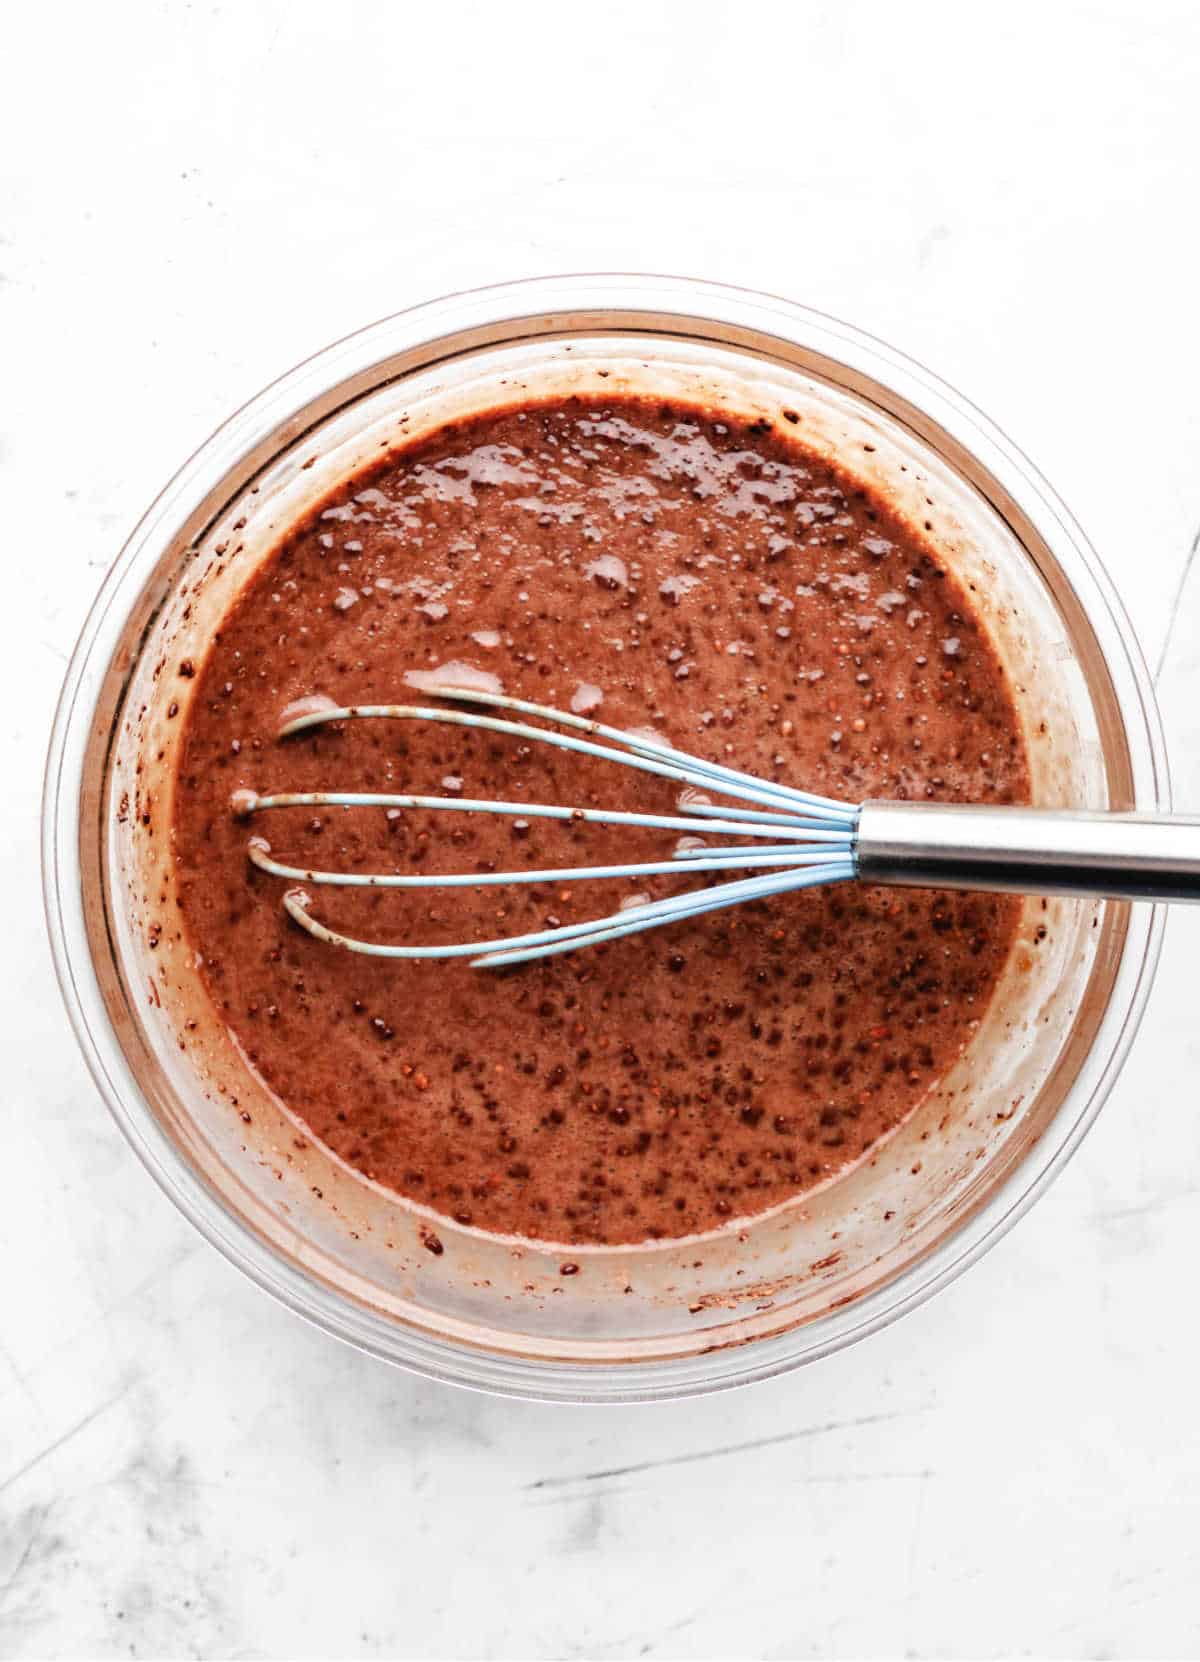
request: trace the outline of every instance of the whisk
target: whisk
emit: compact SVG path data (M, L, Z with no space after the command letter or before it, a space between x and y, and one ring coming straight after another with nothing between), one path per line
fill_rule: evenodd
M488 691L438 684L424 689L435 697L550 723L545 727L478 710L409 705L357 705L308 709L280 727L280 740L328 724L360 720L427 721L498 733L594 757L677 782L697 796L680 795L677 814L656 814L515 801L348 791L233 793L232 810L239 818L286 807L421 809L638 827L693 834L662 861L452 874L336 872L295 866L276 859L265 837L251 836L248 857L260 871L292 882L282 902L293 921L321 942L387 960L471 958L476 967L497 968L579 949L788 891L857 879L876 884L1143 900L1200 901L1200 818L874 800L855 805L769 781L579 715ZM696 874L751 873L661 899L630 904L599 918L499 939L437 945L376 943L341 934L313 917L307 885L404 890L677 875L683 870ZM733 807L714 805L710 793L731 799Z

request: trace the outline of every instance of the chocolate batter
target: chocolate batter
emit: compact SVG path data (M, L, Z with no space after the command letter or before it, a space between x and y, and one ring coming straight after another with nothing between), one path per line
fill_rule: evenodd
M285 884L251 869L245 849L252 830L288 863L359 871L508 869L664 857L671 833L385 809L280 810L246 824L229 810L235 789L407 791L675 811L670 782L495 736L409 723L364 720L279 742L280 715L295 699L322 694L338 703L411 701L423 677L491 687L656 734L689 751L834 796L1024 802L1029 778L1013 702L999 664L960 587L913 525L797 441L708 412L626 400L574 400L496 412L402 450L350 481L287 538L226 618L202 667L182 757L175 838L184 916L215 1005L266 1082L319 1139L365 1175L468 1225L567 1243L630 1242L702 1231L780 1203L850 1165L911 1112L968 1041L1013 943L1018 903L1009 898L845 887L805 891L496 974L453 963L376 961L316 942L288 921L280 904ZM313 914L336 929L378 940L439 942L515 934L612 910L635 890L629 881L401 893L313 888ZM688 884L671 876L641 884L642 895L663 895Z

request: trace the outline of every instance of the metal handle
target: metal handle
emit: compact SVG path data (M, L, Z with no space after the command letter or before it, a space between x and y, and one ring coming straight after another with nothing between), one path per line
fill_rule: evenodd
M893 885L1147 900L1200 902L1200 818L879 801L863 804L856 846L857 875L864 881Z

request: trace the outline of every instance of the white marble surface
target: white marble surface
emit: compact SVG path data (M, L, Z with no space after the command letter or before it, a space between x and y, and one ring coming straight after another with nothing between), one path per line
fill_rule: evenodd
M344 1350L275 1307L192 1235L118 1139L74 1049L51 976L36 885L38 775L62 667L101 573L158 485L224 414L301 355L365 320L453 287L564 268L671 269L774 289L851 318L926 360L998 418L1056 482L1115 572L1160 681L1182 805L1200 811L1200 560L1183 580L1200 524L1197 172L1200 13L1184 4L466 6L45 4L8 15L0 122L0 471L10 602L0 618L6 920L0 950L0 1023L9 1084L0 1132L0 1647L6 1656L419 1657L1196 1656L1200 1650L1200 1343L1194 1286L1200 1244L1199 917L1176 915L1143 1034L1109 1106L1076 1162L1012 1236L933 1305L848 1354L772 1385L679 1407L592 1412L498 1402L424 1384Z

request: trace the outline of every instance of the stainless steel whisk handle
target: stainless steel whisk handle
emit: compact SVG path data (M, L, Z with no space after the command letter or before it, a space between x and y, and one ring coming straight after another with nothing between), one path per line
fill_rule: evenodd
M862 806L854 852L857 874L863 881L891 885L1160 901L1200 901L1200 819L1112 812L1077 812L1023 808L870 801Z

